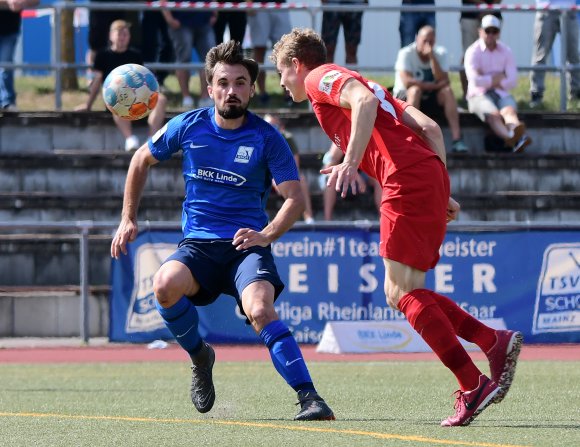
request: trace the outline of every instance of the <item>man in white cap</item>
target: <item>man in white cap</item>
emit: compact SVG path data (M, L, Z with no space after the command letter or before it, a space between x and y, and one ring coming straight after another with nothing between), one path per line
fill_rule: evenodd
M521 152L533 141L526 133L525 125L520 121L517 115L517 103L509 91L516 87L518 79L516 65L511 49L506 45L499 41L501 26L501 21L493 15L486 15L482 19L479 31L479 39L468 48L465 55L465 70L468 82L467 97L469 111L477 115L480 119L488 124L495 135L504 140L505 146L511 148L515 152Z

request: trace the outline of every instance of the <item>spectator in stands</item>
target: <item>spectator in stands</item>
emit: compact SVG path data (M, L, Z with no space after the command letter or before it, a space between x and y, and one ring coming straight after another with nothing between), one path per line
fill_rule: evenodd
M90 111L94 102L101 91L101 87L108 74L116 67L128 63L143 64L141 53L129 46L131 37L130 32L130 24L122 20L116 20L110 26L109 40L111 45L107 48L100 50L96 53L93 67L94 79L89 88L89 96L86 102L75 108L76 111ZM113 114L114 123L125 138L125 151L137 150L140 145L137 136L133 134L131 121L125 120ZM148 118L149 134L152 135L161 128L165 119L166 99L163 94L159 94L158 102Z
M300 174L300 184L305 200L305 206L303 214L304 223L310 224L314 223L314 219L308 182L307 181L303 173L300 169L300 156L298 148L292 134L286 130L285 125L281 119L277 116L269 113L264 116L264 120L270 124L280 132L287 142L291 150Z
M15 63L14 59L16 46L21 30L21 12L23 8L35 6L39 4L39 0L0 0L0 63ZM13 70L0 68L0 110L13 111L17 111L16 102L16 92L14 86L14 77Z
M576 5L575 0L536 0L537 11L535 15L534 30L534 43L532 61L533 66L544 66L552 48L556 33L560 32L562 37L561 29L562 23L566 28L566 62L571 65L576 65L580 63L578 48L579 27L576 10L560 11L543 9L549 7L558 7L569 8ZM541 107L545 88L544 82L545 76L545 71L530 71L530 107L535 108ZM572 70L570 76L570 100L580 100L580 71ZM559 65L559 61L555 64Z
M217 19L213 26L215 37L216 45L222 43L224 40L224 34L227 25L229 31L230 39L242 43L244 40L247 22L247 14L245 10L219 10L218 12ZM218 3L225 3L231 0L218 0ZM246 2L238 2L242 4Z
M429 25L434 28L436 28L436 23L435 12L425 12L401 12L399 28L401 43L401 47L404 47L414 42L417 32L424 26ZM434 5L436 1L432 0L402 0L402 5Z
M462 11L460 15L460 25L462 40L463 55L471 44L478 40L479 36L478 32L481 19L487 13L477 12L468 12ZM487 5L500 4L502 0L462 0L462 6ZM467 79L464 70L460 70L460 77L463 93L463 98L465 98L467 93ZM502 20L501 12L490 12L501 20ZM464 62L464 58L462 57L461 66Z
M111 23L116 20L123 20L129 23L140 23L139 18L140 11L129 11L120 9L110 10L99 10L89 9L89 19L88 40L89 48L86 57L86 62L89 66L93 65L96 52L109 46L109 31ZM133 43L138 45L140 41L140 29L133 29ZM110 0L88 0L93 3L97 3L110 2ZM88 76L89 80L93 80L93 74L89 69ZM119 0L119 2L135 2L139 0Z
M280 39L283 34L290 32L291 28L290 16L288 10L276 11L270 11L266 9L248 11L248 22L253 53L253 57L261 66L264 62L267 49L273 45L273 43ZM262 105L268 105L270 98L266 90L266 73L261 69L257 81L257 87L259 94L258 99ZM287 0L276 0L268 3L284 4ZM292 103L291 99L287 102Z
M204 60L207 53L215 44L215 36L212 28L217 16L216 11L184 11L164 9L162 12L169 27L169 33L173 43L176 61L180 63L192 63L192 49L195 48L200 61ZM194 108L194 101L189 89L190 71L186 69L176 69L176 75L182 97L182 108L189 109ZM200 83L200 96L197 107L211 107L214 103L209 96L204 69L199 69Z
M430 117L436 119L442 115L447 119L452 137L452 151L457 152L467 152L468 148L462 140L455 96L451 88L448 73L449 67L446 49L435 44L436 34L434 28L428 25L421 28L417 34L415 42L399 50L395 67L396 75L393 93L398 98L404 100Z
M468 82L467 100L470 112L475 113L480 119L488 124L495 135L504 140L506 147L512 148L513 152L521 152L532 142L531 138L527 135L525 126L518 118L516 101L509 92L517 85L517 71L515 61L511 49L500 41L501 21L493 15L486 15L482 19L479 31L480 38L467 49L465 56L465 69Z
M148 31L142 35L141 44L141 52L145 63L151 62L170 63L174 62L174 54L172 41L168 32L168 26L160 10L145 10L142 15L141 22L141 28ZM163 85L166 78L170 73L166 70L156 70L155 74L158 80L161 90L164 90Z
M329 221L333 220L333 214L338 192L333 188L327 186L328 174L321 174L319 178L319 185L323 195L324 220ZM371 186L373 190L373 200L378 213L379 212L382 198L382 188L377 180L361 172L360 171L357 180L358 185L357 189L360 193L366 191L366 186ZM344 156L343 152L333 142L329 149L325 154L322 161L322 169L340 164Z
M362 18L363 12L349 12L325 11L323 14L321 35L325 43L327 52L327 60L329 63L334 62L334 57L339 31L342 24L345 46L345 60L346 64L357 64L357 53L361 38ZM367 5L369 0L322 0L322 5Z

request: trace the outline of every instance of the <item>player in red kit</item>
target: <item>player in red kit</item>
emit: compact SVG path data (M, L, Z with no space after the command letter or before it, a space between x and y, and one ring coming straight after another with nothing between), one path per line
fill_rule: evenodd
M326 63L325 44L317 33L309 29L294 29L276 43L271 57L281 76L281 85L288 90L296 103L308 99L323 130L345 154L343 163L321 170L328 178L328 187L334 187L344 198L350 186L353 193L361 190L358 168L377 179L383 188L380 216L380 251L385 267L385 293L390 306L403 312L409 322L456 377L459 383L454 414L443 421L442 426L468 425L488 404L501 401L511 386L522 341L521 332L495 330L485 325L460 308L454 301L425 288L425 273L437 264L448 221L455 219L460 207L450 196L449 178L446 169L446 154L441 130L437 124L417 109L392 97L384 87L340 66ZM482 373L473 362L459 341L458 336L479 346L489 359L491 376Z

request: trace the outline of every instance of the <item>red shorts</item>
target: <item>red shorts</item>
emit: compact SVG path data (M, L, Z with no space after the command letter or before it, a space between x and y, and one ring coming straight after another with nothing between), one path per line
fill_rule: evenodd
M383 195L381 205L380 230L380 256L425 271L435 267L439 259L439 250L445 235L447 224L446 216L450 192L449 178L445 167L439 158L433 157L424 160L417 164L397 172L388 177L383 187Z

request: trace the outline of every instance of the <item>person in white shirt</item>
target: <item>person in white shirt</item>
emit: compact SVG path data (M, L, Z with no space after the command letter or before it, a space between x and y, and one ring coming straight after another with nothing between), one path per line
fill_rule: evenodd
M423 27L418 31L415 41L399 50L395 67L396 75L393 93L396 97L405 101L435 120L442 115L446 118L452 135L452 152L467 152L468 148L462 140L455 96L451 88L448 73L449 67L446 49L435 44L436 33L433 27L428 25Z

